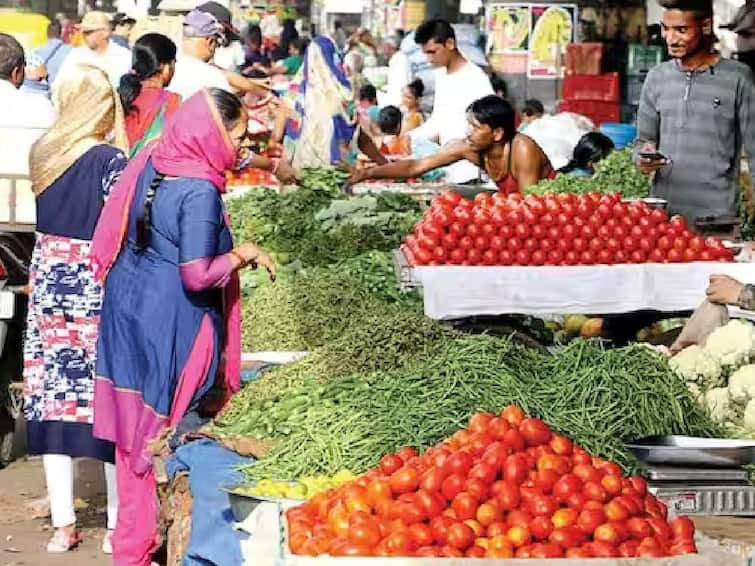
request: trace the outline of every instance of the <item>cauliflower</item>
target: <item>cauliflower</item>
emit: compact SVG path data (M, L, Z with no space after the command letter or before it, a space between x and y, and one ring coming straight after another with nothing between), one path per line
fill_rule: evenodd
M686 348L670 359L669 364L672 369L689 384L695 384L704 390L721 384L722 369L720 363L696 344Z
M728 324L713 331L708 338L704 348L705 352L717 360L722 366L735 367L749 362L755 347L755 330L750 322L739 320L732 320Z
M750 399L745 409L743 419L743 426L747 431L751 432L755 432L755 399Z
M746 402L751 399L755 398L755 364L749 364L741 367L730 376L728 387L733 400Z
M731 400L729 390L725 387L721 387L708 390L704 396L704 405L713 420L720 423L724 423L731 419Z

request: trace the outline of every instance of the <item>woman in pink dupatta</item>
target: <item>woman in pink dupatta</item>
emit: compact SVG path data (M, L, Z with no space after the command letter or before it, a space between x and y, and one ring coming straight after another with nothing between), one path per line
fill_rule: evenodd
M103 211L93 239L92 258L97 278L105 281L96 364L94 435L115 443L119 514L113 538L113 562L119 566L148 566L158 545L156 483L147 444L166 427L177 427L187 413L196 409L222 372L227 393L240 389L240 300L238 270L248 265L263 265L274 279L274 266L270 257L251 242L234 247L221 198L225 188L225 171L233 167L246 136L247 115L238 98L222 90L214 89L196 94L179 109L160 140L147 146L128 166ZM270 166L263 158L255 157L255 165Z

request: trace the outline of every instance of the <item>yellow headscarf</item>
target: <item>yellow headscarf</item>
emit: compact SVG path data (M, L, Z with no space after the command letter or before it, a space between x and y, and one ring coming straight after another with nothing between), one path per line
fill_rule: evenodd
M67 76L60 81L53 93L53 102L58 114L56 122L33 146L30 153L30 172L34 194L38 196L59 178L81 157L94 146L104 143L113 133L114 137L109 143L127 152L128 144L125 130L124 115L118 93L111 85L106 73L97 67L83 64L75 66Z

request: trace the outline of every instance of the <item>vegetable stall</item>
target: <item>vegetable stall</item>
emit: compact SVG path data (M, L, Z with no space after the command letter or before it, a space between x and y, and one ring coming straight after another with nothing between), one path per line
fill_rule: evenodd
M671 358L641 343L619 348L600 340L579 339L544 350L506 333L469 333L433 317L425 272L452 279L458 295L478 293L479 282L495 271L500 285L484 292L505 295L507 273L531 271L531 279L519 277L520 292L531 292L533 309L510 311L519 314L616 313L623 283L636 269L646 281L653 267L668 269L667 279L698 287L696 305L704 288L689 270L741 268L720 240L699 238L677 219L640 201L626 203L616 193L627 174L620 174L596 196L596 187L535 188L532 195L466 198L448 192L434 197L429 207L411 196L390 191L344 194L345 176L334 170L307 170L301 189L288 192L255 187L227 201L236 239L255 241L272 252L282 267L274 285L255 272L244 273L244 350L257 359L275 359L271 353L298 352L292 363L259 363L245 372L245 386L201 432L205 439L254 457L232 461L233 482L216 484L235 512L240 529L252 534L239 543L246 561L300 564L315 556L407 557L407 564L450 558L583 558L666 557L667 564L743 564L742 560L700 534L685 513L755 513L755 493L742 466L755 460L754 396L755 331L749 322L735 321L711 334L706 343ZM696 451L714 459L722 447L742 461L712 469L713 481L691 487L686 477L665 480L654 441L671 438L694 438L695 447L658 445L688 469L697 467L684 458ZM398 287L393 252L402 247L413 274L422 273L422 288L403 292ZM568 291L581 285L586 300L570 309L554 290ZM467 253L458 263L474 263L477 238L485 239L478 265L444 265L458 249ZM592 307L590 290L602 288L607 311ZM704 492L726 500L714 509L697 496ZM469 216L463 234L452 231L462 212ZM590 270L597 283L589 287L579 270ZM526 252L530 265L514 265L520 252ZM484 218L477 234L469 233L478 217ZM553 285L553 302L548 303L548 285ZM537 204L537 218L525 218ZM664 296L679 289L667 286Z

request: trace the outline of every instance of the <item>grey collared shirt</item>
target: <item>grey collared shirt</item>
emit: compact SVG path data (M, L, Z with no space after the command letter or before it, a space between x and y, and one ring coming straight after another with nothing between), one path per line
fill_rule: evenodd
M638 135L635 152L646 142L655 143L661 153L670 158L671 163L657 172L653 184L653 196L668 199L671 212L682 214L690 221L700 216L735 215L742 147L749 157L750 172L755 174L755 85L752 72L745 64L722 58L717 64L703 70L687 72L681 69L677 61L669 61L655 67L648 75L642 90L638 116Z

